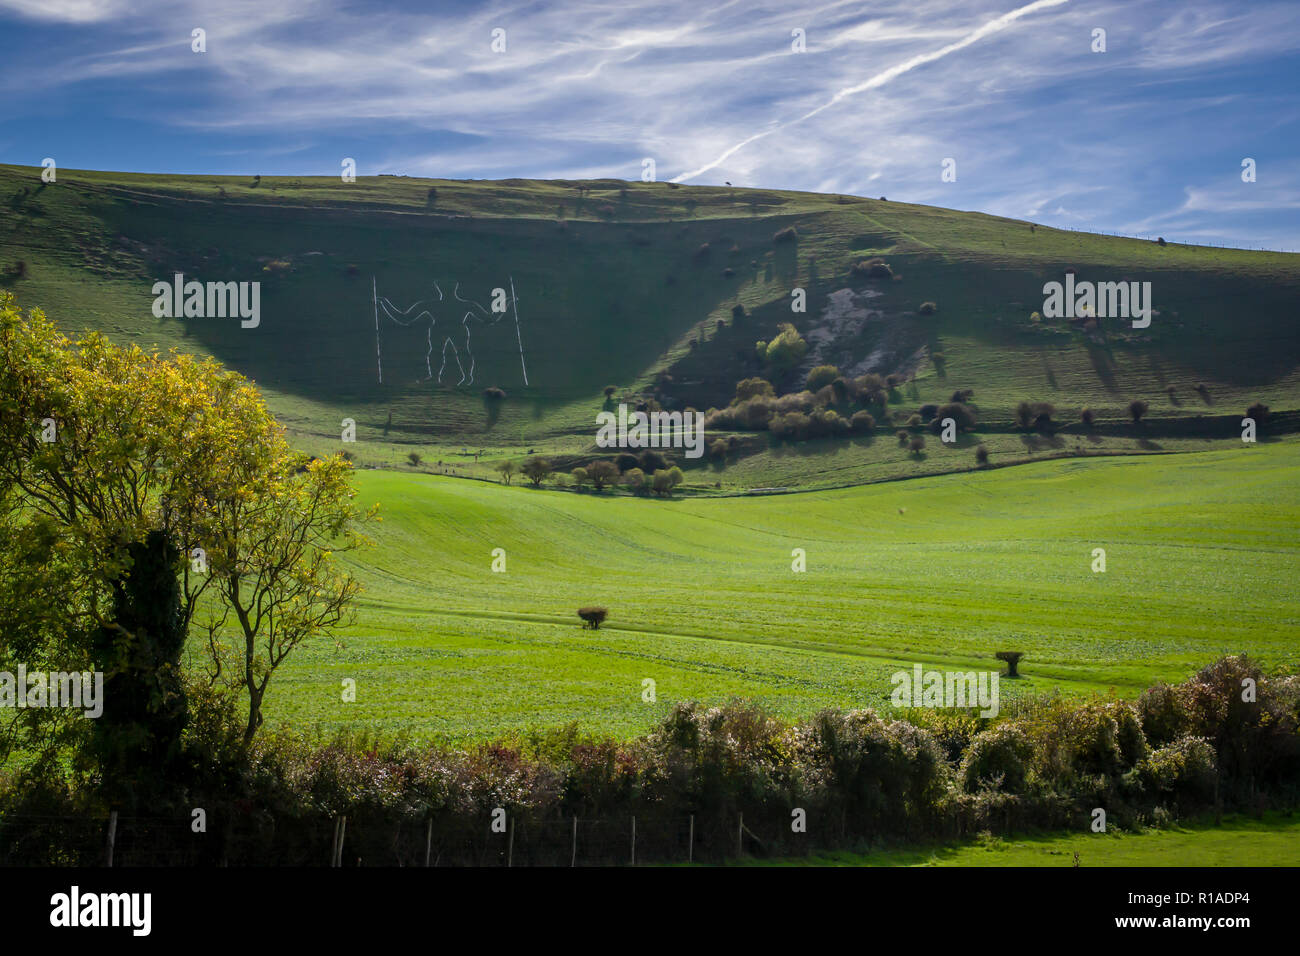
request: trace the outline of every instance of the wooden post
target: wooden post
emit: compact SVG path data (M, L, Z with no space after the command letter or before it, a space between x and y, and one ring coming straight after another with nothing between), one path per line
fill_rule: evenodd
M426 834L426 845L425 868L430 866L433 820L431 815L427 821Z
M110 812L107 835L107 859L106 864L109 868L113 866L114 849L118 815L117 809Z
M573 819L572 838L572 846L571 867L576 867L576 849L578 826L578 819L576 815Z
M632 816L631 821L631 865L635 867L636 861L635 851L636 845L636 823L635 816Z
M337 866L338 852L338 842L340 818L336 816L331 845L330 858L330 868Z
M693 863L694 826L694 814L690 814L689 823L688 854L688 863Z
M512 868L513 844L514 822L514 818L510 817L508 824L507 859L507 866Z
M339 836L337 849L336 866L341 867L346 830L347 820L347 815L342 815L340 819Z
M739 817L738 838L738 856L743 856L743 834L744 830L743 817L743 813L740 813Z

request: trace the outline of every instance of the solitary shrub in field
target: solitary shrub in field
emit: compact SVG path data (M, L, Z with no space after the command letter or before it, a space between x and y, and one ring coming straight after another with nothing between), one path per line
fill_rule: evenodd
M773 242L778 243L794 241L797 237L797 232L794 226L790 226L779 230L773 234Z
M1013 651L1000 651L995 654L996 659L1003 661L1008 665L1007 677L1018 677L1018 665L1020 661L1024 656L1023 652Z
M513 461L508 460L498 463L495 469L501 476L502 481L507 484L511 483L512 478L516 472L517 468Z
M422 458L420 454L416 452L409 452L407 458L408 461L412 467L417 467L421 464Z
M918 310L920 315L933 315L937 310L937 306L933 301L928 301L921 304Z
M606 460L598 460L590 464L587 468L587 476L597 491L603 490L605 486L617 480L619 473L617 468L613 462Z
M551 474L553 469L550 461L544 457L536 456L527 460L522 469L523 473L532 483L534 487L538 487Z
M738 303L732 307L731 313L733 318L733 323L737 323L743 321L746 317L746 312L745 307L741 304Z
M578 609L577 614L584 622L584 628L595 629L599 629L600 625L605 622L608 616L608 608L601 606L586 606Z
M989 453L987 447L981 443L976 449L975 456L978 465L983 466L988 464L989 458Z
M910 437L910 435L908 431L900 429L895 433L900 447L905 446Z
M864 410L853 413L851 420L851 427L854 432L864 433L868 433L874 430L876 422L873 416L868 412Z
M1089 408L1084 408L1081 412L1081 420L1084 425L1091 427L1094 423L1095 416L1093 410Z
M1128 406L1128 411L1131 418L1134 423L1138 423L1147 412L1149 407L1145 401L1141 400L1132 400Z
M603 393L606 398L612 398L617 390L616 386L612 385L608 385L603 389Z
M483 394L485 401L492 403L500 402L506 398L506 394L504 390L496 386L490 386L484 389Z
M719 438L710 444L709 451L710 456L714 461L719 462L725 461L729 450L729 446L726 440Z
M911 439L908 446L913 455L919 458L921 453L927 445L924 436L918 435Z
M1257 425L1263 424L1266 420L1270 412L1269 406L1261 402L1257 401L1249 406L1246 411L1246 417L1254 419Z
M840 375L838 366L827 364L814 367L808 374L806 386L809 391L815 392L833 382Z

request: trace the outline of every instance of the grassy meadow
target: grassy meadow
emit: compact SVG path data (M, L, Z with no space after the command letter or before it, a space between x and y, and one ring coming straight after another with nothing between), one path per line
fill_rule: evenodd
M480 738L511 730L577 721L588 729L628 737L646 729L677 700L747 697L791 719L828 705L889 707L890 673L918 662L936 668L991 669L996 650L1023 650L1022 680L1001 682L1003 699L1029 693L1134 695L1157 680L1179 681L1221 654L1248 652L1270 666L1300 662L1300 619L1293 588L1300 528L1300 440L1288 439L1195 454L1076 459L804 494L661 501L549 490L386 471L358 472L359 501L380 504L383 521L371 529L377 545L354 559L355 572L365 586L357 620L339 649L323 642L297 652L272 686L269 713L299 728L351 726L421 737ZM591 602L609 606L610 621L598 631L583 630L574 610ZM341 702L341 680L357 680L357 701ZM790 570L794 548L806 550L807 572ZM1092 572L1094 548L1106 549L1106 573ZM495 548L505 551L506 572L491 571ZM646 678L655 681L655 702L641 699Z

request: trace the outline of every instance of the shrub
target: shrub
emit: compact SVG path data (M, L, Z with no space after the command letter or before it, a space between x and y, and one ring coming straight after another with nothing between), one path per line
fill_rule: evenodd
M910 428L916 428L921 426L923 422L920 415L915 413L908 417L905 424Z
M603 392L604 396L608 399L613 397L617 390L617 387L613 385L608 385L604 387Z
M850 422L853 432L866 433L873 431L876 426L876 422L873 416L868 412L864 410L855 412L852 416Z
M939 405L932 403L928 403L920 406L918 413L923 421L928 421L934 417L938 411Z
M905 446L911 436L908 431L900 429L895 433L900 447Z
M643 470L638 467L633 467L624 472L622 477L626 485L633 490L638 492L642 491L645 483L645 474Z
M745 308L742 304L738 303L732 307L731 313L733 318L733 322L742 322L747 316Z
M894 274L890 266L878 257L867 260L861 261L852 266L851 273L852 278L877 280L884 279L892 279Z
M571 473L573 483L580 492L589 479L588 471L582 467L575 467Z
M522 472L532 483L534 487L539 487L544 480L550 476L553 470L551 462L544 457L536 456L527 460L523 465Z
M775 392L771 383L760 377L752 377L739 381L736 386L735 397L732 402L733 405L746 400L757 397L762 398L771 398L775 396Z
M964 789L971 793L984 789L996 789L1009 793L1024 793L1028 783L1028 770L1033 753L1030 739L1022 728L1015 724L1008 723L980 732L972 740L960 767L960 775Z
M925 301L919 307L918 312L922 315L933 315L937 310L937 305L931 301Z
M496 464L495 469L501 476L503 483L510 484L513 476L517 472L517 467L513 461L506 460Z
M718 462L725 461L729 450L729 446L726 440L719 438L711 443L709 449L710 456L713 460Z
M938 408L934 415L934 421L940 425L947 418L953 419L959 432L966 432L974 430L978 421L973 411L965 405L960 403L949 403Z
M759 343L760 358L771 367L778 375L796 366L807 351L807 343L794 327L788 323L781 323L778 336L767 343Z
M668 469L663 469L653 472L652 487L655 494L664 497L670 496L672 492L685 478L680 468L675 467Z
M908 447L912 454L919 458L921 453L926 446L926 439L922 435L918 435L910 439Z
M577 614L584 622L584 628L597 629L605 622L608 616L608 609L603 606L585 606L577 609Z
M506 398L506 394L504 390L497 386L490 386L484 389L483 394L484 399L491 403L500 402Z
M597 491L603 490L605 486L617 480L619 473L614 463L608 460L598 460L587 466L587 476Z
M839 377L839 368L834 365L827 364L814 367L808 374L805 387L810 391L815 392L831 383Z
M1261 402L1257 401L1247 408L1245 416L1254 419L1257 425L1262 425L1267 419L1270 412L1269 406Z
M995 658L1008 664L1007 676L1012 677L1018 677L1018 662L1023 658L1024 653L1016 651L1000 651L995 654Z
M661 452L651 449L642 450L642 452L638 459L639 465L646 473L651 474L657 470L664 469L669 467L668 459Z
M789 226L776 231L772 237L774 243L791 242L797 238L797 229L793 226Z
M417 467L421 464L422 458L420 454L416 452L411 452L406 456L410 466Z
M1128 406L1128 411L1131 418L1134 423L1138 423L1147 412L1149 406L1144 400L1132 400Z
M1055 409L1051 403L1045 402L1032 402L1022 401L1017 406L1015 414L1016 421L1019 426L1026 429L1033 427L1038 430L1049 430L1052 425L1052 419Z
M622 452L615 459L615 464L620 474L626 473L629 470L638 466L639 462L636 456L627 452Z
M974 390L970 388L956 389L950 397L950 402L955 403L967 403L974 395Z
M981 443L976 449L975 454L976 461L978 465L983 466L987 465L989 460L989 453L987 447Z
M1132 775L1148 793L1164 797L1189 798L1194 801L1206 802L1212 799L1217 770L1214 748L1207 739L1199 737L1185 736L1154 751L1134 768Z
M1081 412L1081 420L1084 425L1090 427L1094 424L1095 414L1090 408L1084 408Z

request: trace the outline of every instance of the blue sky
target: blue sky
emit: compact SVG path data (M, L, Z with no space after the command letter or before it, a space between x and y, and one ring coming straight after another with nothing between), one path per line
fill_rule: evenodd
M0 162L37 166L48 155L63 168L277 175L338 174L343 157L355 157L360 176L385 172L456 178L640 178L644 158L654 158L657 179L858 194L990 212L1058 226L1203 242L1300 250L1300 2L1008 0L789 3L657 1L385 4L331 0L0 0L0 30L5 64L0 81ZM206 53L191 51L193 29L206 30ZM1242 182L1242 160L1256 161L1256 182ZM956 182L941 182L942 162L955 160ZM1096 29L1105 30L1106 52L1092 52ZM505 52L491 49L496 28L505 30ZM806 53L792 50L795 29L804 31Z

